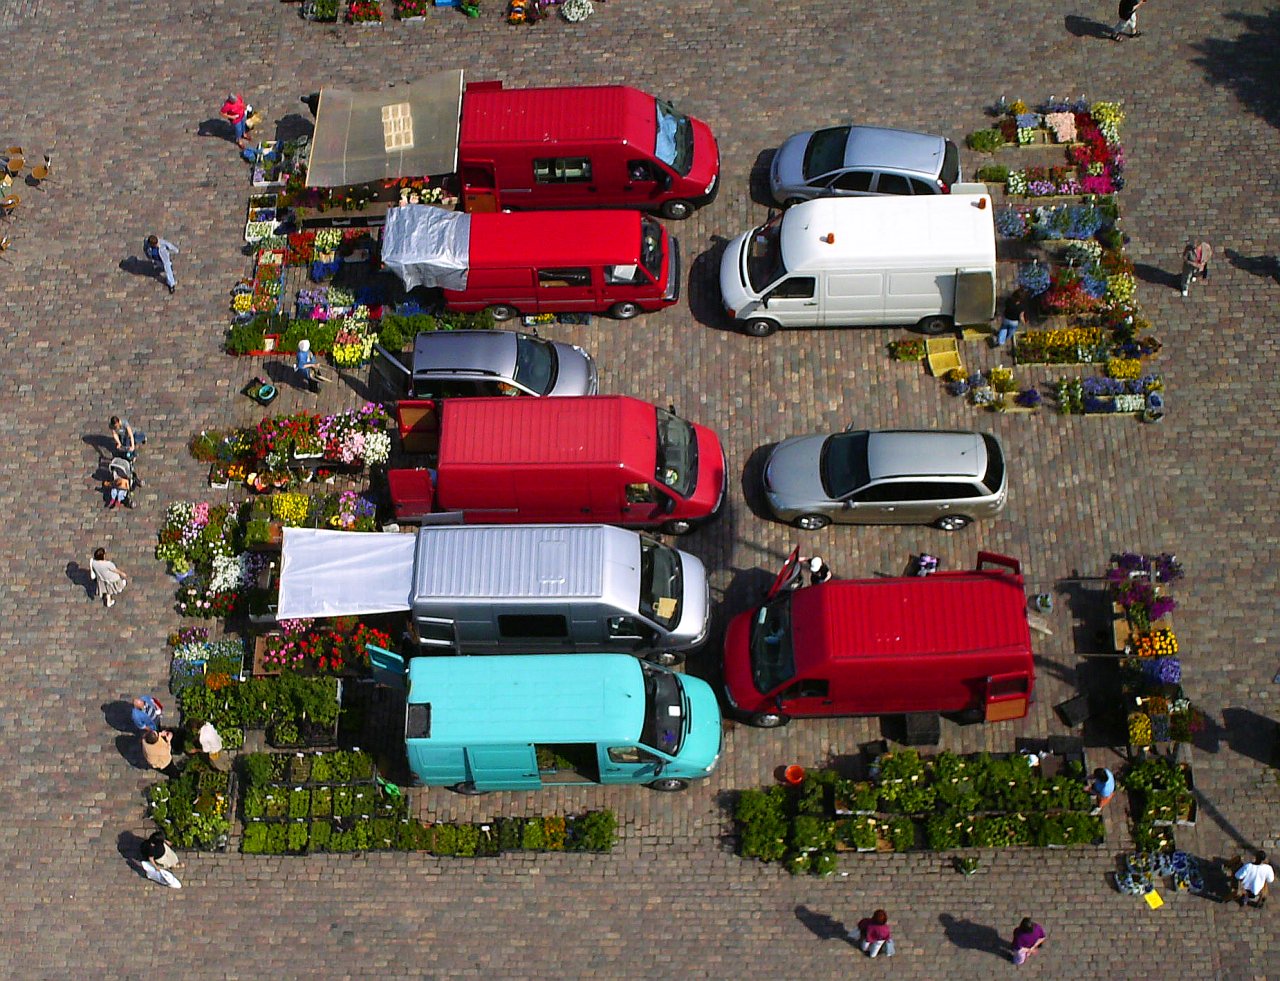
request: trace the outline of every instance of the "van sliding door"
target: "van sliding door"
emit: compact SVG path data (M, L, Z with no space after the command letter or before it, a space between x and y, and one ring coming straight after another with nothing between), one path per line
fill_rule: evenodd
M990 321L995 311L995 287L993 271L988 269L961 269L956 272L955 302L953 318L957 325L985 323Z

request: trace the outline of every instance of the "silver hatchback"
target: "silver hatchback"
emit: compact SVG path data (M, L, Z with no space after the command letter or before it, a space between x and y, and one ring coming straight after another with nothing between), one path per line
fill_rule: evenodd
M784 206L821 196L948 194L951 186L962 179L958 149L953 142L940 136L880 127L847 125L800 133L789 138L775 154L770 171L771 195Z
M764 487L769 506L776 518L807 530L819 529L833 522L851 524L930 524L947 531L960 530L976 519L995 517L1006 504L1007 484L1005 461L1000 441L993 435L968 431L889 430L885 431L847 431L831 435L818 434L785 439L773 449L764 469Z

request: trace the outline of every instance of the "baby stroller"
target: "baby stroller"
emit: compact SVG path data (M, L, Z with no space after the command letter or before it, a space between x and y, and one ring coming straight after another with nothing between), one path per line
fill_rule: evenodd
M112 509L122 503L126 508L133 509L136 505L134 490L141 484L134 463L122 455L115 455L108 465L109 479L103 483L108 492L107 506Z

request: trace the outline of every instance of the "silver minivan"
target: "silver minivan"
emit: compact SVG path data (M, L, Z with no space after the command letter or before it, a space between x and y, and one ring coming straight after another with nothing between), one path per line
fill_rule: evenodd
M966 431L887 430L883 431L848 430L832 435L817 434L786 439L774 448L764 468L764 487L769 507L778 519L807 530L819 529L833 522L851 524L929 524L946 531L960 530L976 519L995 517L1004 507L1007 495L1007 474L1002 446L995 435Z

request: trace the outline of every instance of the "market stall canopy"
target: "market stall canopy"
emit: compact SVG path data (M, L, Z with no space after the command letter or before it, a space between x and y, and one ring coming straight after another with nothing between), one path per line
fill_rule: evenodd
M387 533L368 533L296 528L284 528L277 619L349 616L409 610L417 535Z
M334 88L321 89L307 172L307 185L313 187L334 187L359 184L386 179L446 174L456 172L463 79L462 69L437 73L412 83L372 93L360 93Z
M408 291L417 286L436 287L458 290L466 289L469 254L470 215L425 205L402 205L389 210L382 236L382 260L385 267L398 275Z

